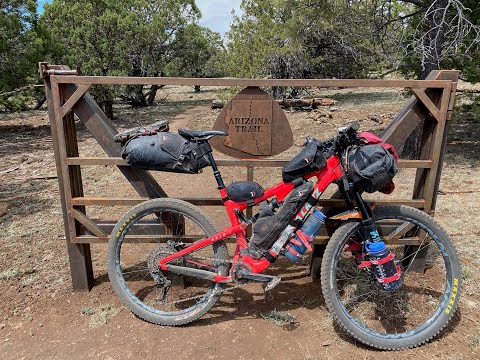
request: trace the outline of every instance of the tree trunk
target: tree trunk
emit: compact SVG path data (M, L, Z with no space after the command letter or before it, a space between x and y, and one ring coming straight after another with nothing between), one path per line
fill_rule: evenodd
M143 92L144 85L128 85L127 88L128 95L127 98L127 102L133 107L143 107L147 106L147 101L146 96ZM144 75L142 71L141 65L138 59L134 59L132 65L132 70L129 76L140 77Z
M111 99L107 100L103 103L104 111L106 115L109 119L113 119L114 118L113 109L113 100L109 100Z
M159 86L157 85L152 85L150 91L149 90L147 101L147 105L149 106L153 105L157 92L159 88Z
M431 71L440 69L441 55L444 43L444 25L442 21L446 10L440 10L446 8L449 0L438 0L435 4L435 8L431 15L428 16L426 20L427 25L425 26L424 33L422 59L422 66L421 79L425 79L429 75Z
M426 24L423 29L424 33L423 43L421 79L426 79L431 71L438 70L440 69L441 56L444 40L444 30L442 20L445 11L439 10L445 8L449 0L438 0L435 4L435 11L426 18ZM407 159L418 159L420 152L420 147L425 125L423 120L419 125L406 140L402 150L401 157ZM435 24L442 24L438 26Z
M39 110L44 103L46 102L46 96L42 96L44 97L38 100L36 105L34 106L33 110Z

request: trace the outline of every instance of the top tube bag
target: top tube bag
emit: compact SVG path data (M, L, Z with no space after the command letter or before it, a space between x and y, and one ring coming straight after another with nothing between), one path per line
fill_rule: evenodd
M282 177L284 182L291 182L306 175L319 170L326 166L326 162L323 146L318 140L312 138L308 138L301 152L285 165L282 172Z

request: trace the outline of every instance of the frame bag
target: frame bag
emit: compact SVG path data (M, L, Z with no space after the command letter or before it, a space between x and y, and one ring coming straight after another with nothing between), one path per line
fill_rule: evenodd
M199 173L202 169L210 164L207 155L211 150L209 144L204 142L200 143L190 141L177 134L166 132L162 132L137 137L130 139L124 146L122 152L122 158L126 159L128 164L149 170L154 170L181 173Z
M294 218L296 214L303 205L309 196L314 186L312 182L305 182L304 184L292 190L288 196L284 200L282 205L278 211L274 212L270 207L266 207L260 212L259 217L253 228L253 233L249 245L249 252L252 257L256 259L261 258L264 254L275 242L287 226Z

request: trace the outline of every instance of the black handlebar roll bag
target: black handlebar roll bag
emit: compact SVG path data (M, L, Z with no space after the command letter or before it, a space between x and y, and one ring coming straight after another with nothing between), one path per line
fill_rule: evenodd
M207 142L198 142L190 141L177 134L168 132L161 132L148 135L135 137L128 141L124 146L122 152L122 158L126 159L130 165L139 167L143 169L182 173L198 173L205 167L209 165L207 154L212 150Z
M383 146L379 144L370 144L356 147L349 151L347 160L349 173L355 185L360 189L369 193L373 193L380 190L390 183L398 171L398 166L395 156Z

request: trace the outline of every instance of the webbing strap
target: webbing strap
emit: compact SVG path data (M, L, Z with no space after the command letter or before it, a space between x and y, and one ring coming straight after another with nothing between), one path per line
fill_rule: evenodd
M401 276L401 269L399 265L396 265L397 272L393 275L389 277L385 278L377 278L377 281L380 283L388 283L399 280Z
M306 246L309 251L312 251L312 247L311 247L310 243L312 239L311 237L304 233L300 230L299 229L296 233L298 239Z
M394 259L395 257L395 256L391 251L390 254L384 258L382 259L376 260L372 259L368 261L362 261L358 266L358 268L363 268L368 267L374 265L381 265L390 261Z

